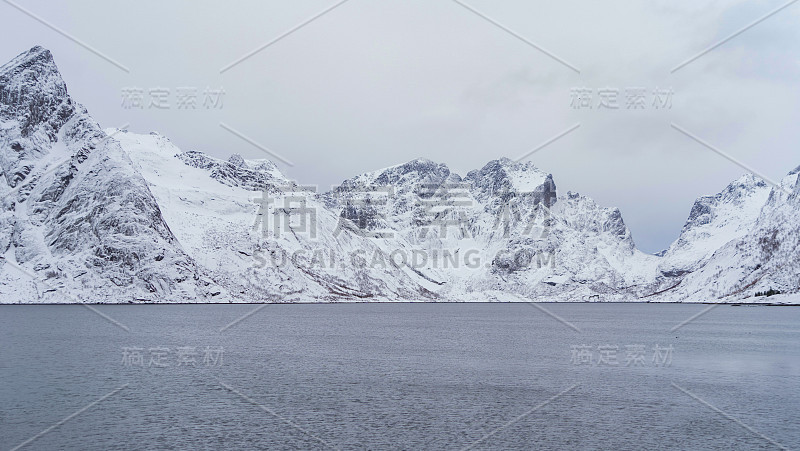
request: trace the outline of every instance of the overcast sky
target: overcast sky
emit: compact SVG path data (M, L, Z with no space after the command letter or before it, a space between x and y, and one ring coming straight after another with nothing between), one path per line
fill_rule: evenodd
M293 164L278 164L289 177L326 189L354 175L421 157L444 163L461 175L499 157L517 158L568 130L574 129L528 158L553 176L560 192L579 191L606 206L619 206L639 248L656 253L675 240L696 196L715 193L747 171L670 127L673 123L775 181L800 164L800 3L794 3L676 71L678 65L780 7L787 1L696 0L616 1L514 1L464 0L487 19L450 0L350 0L236 65L231 64L334 4L339 0L205 2L201 1L138 1L134 2L14 0L16 4L105 56L99 56L5 2L0 2L3 23L0 57L4 62L37 44L51 50L71 93L106 128L129 123L131 132L160 131L184 150L195 149L223 158L237 152L250 159L270 156L220 126L222 122ZM177 108L178 88L197 87L197 109ZM122 99L126 87L144 90L144 109L125 108ZM626 88L646 88L645 108L626 109ZM599 108L598 89L618 89L618 109ZM573 88L592 88L591 109L571 104ZM170 89L168 109L149 107L151 89ZM672 89L671 108L657 108L651 103L654 89ZM202 107L206 87L226 92L214 108ZM490 19L519 34L526 43L491 23Z

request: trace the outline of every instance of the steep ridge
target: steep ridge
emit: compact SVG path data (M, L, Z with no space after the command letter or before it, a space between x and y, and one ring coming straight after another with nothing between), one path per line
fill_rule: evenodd
M220 290L212 294L212 300L226 302L285 302L359 300L386 301L431 299L435 296L413 280L420 277L389 265L368 269L358 262L366 256L378 255L388 261L378 243L348 231L338 230L339 215L325 207L316 192L286 179L272 163L264 160L246 160L236 154L226 161L210 157L196 151L183 152L160 134L140 135L122 132L115 135L149 185L162 209L166 221L186 250L220 286Z
M665 300L675 298L690 301L722 301L731 302L744 299L753 300L756 293L775 290L785 294L800 292L800 233L800 184L798 180L799 167L782 179L780 188L774 187L768 190L768 197L761 208L754 208L759 204L745 201L732 217L740 221L731 240L715 249L706 260L698 260L697 268L682 278L679 286ZM749 180L745 185L737 183L731 184L740 192L748 193L753 185ZM729 197L740 201L752 195L745 194ZM729 188L722 195L731 193ZM759 187L757 191L763 191L764 187Z
M0 214L0 296L13 302L127 302L192 300L205 295L209 281L203 279L191 259L186 255L162 218L159 206L117 142L108 139L85 109L70 98L50 52L40 47L34 47L0 68L0 161L5 183L0 183L3 210Z
M771 192L771 188L762 180L751 174L746 174L730 184L721 192L713 196L705 196L696 200L679 237L664 254L664 260L659 266L660 273L668 277L679 276L693 271L701 266L719 249L729 242L744 237L754 225Z

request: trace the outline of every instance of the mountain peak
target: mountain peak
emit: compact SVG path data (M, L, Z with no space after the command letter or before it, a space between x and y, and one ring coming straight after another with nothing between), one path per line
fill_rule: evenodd
M48 112L64 118L72 113L72 104L67 94L67 87L60 74L49 50L39 46L35 46L28 51L22 53L4 65L0 69L0 111L6 118L15 117L23 122L23 135L27 135L31 131L30 127L35 123L42 122L47 119L42 115ZM66 110L59 111L60 104L65 104Z
M729 184L729 187L742 186L765 186L766 182L761 178L751 173L745 173L740 177Z
M424 158L417 158L407 162L368 172L344 181L337 189L350 190L362 186L384 186L395 185L400 183L407 184L414 184L418 183L431 184L442 183L452 175L449 169L444 163L437 163Z
M19 73L24 70L33 70L36 72L50 72L58 72L51 52L43 47L36 45L29 50L20 54L5 64L0 67L0 77L12 76Z
M247 167L246 163L244 159L240 154L236 153L233 153L227 161L231 164L237 167Z
M714 199L714 204L725 203L739 204L743 201L751 197L754 193L759 192L766 193L770 189L767 183L761 178L748 172L732 182L721 192L712 196L706 196L700 199L710 198Z
M58 130L75 114L81 112L67 94L67 88L57 69L50 52L40 46L36 46L14 58L0 68L0 123L4 123L3 138L3 145L0 149L0 167L9 186L15 186L27 177L34 170L35 162L46 154L51 146L57 139ZM86 116L87 122L92 120Z
M510 159L506 157L503 157L498 159L489 161L479 170L482 172L501 172L507 174L511 174L519 172L525 172L533 174L537 174L543 177L547 177L549 175L538 168L531 161L524 162Z
M277 187L284 187L294 184L282 174L274 163L266 159L254 160L246 160L239 154L234 154L227 160L220 159L209 156L201 151L191 150L174 155L187 166L204 169L210 172L210 177L225 185L243 188L254 191L261 191Z
M424 158L417 158L401 164L386 169L397 169L405 173L414 171L419 172L425 172L429 171L434 170L440 167L447 167L442 163L437 163L431 160Z
M539 170L530 162L524 163L505 158L489 161L483 168L469 172L465 178L486 195L490 196L496 193L503 193L504 197L511 193L537 193L537 195L544 195L548 200L547 205L550 205L550 201L555 199L556 189L551 175Z

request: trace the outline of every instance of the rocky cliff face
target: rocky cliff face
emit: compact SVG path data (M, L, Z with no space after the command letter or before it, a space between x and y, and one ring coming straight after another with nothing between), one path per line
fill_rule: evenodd
M28 52L20 55L0 68L0 117L2 117L2 157L0 161L7 186L14 189L30 175L37 161L47 156L53 143L57 142L59 133L64 125L72 118L82 112L67 94L67 88L56 68L50 52L40 47L35 47Z
M116 141L109 139L83 107L71 99L49 51L36 46L0 68L0 160L5 182L0 185L2 208L0 215L0 266L0 290L4 297L20 301L60 302L69 301L109 302L187 300L205 296L207 285L191 259L184 253L161 215L160 209L140 174L134 170L128 157Z
M753 175L748 174L731 183L721 192L712 196L705 196L696 200L679 237L664 254L664 260L659 266L660 272L667 277L677 277L695 270L704 264L719 249L729 242L744 237L753 226L766 202L771 190L767 183Z
M208 170L210 177L225 185L260 191L272 189L277 186L290 186L295 184L286 179L280 172L275 164L268 160L257 160L247 161L237 154L232 155L227 161L212 158L198 151L187 151L175 156L187 165Z
M463 177L451 172L446 166L425 160L418 160L355 177L326 195L328 206L365 230L387 229L391 237L383 240L389 247L428 258L428 264L415 269L437 285L428 288L443 299L454 300L514 297L565 300L599 299L616 300L636 298L638 291L634 286L649 280L655 272L657 258L637 251L619 210L598 207L590 198L573 193L559 197L552 175L544 173L530 164L501 159L493 161ZM444 267L442 255L452 257L450 267Z
M269 160L246 160L237 154L224 161L196 151L182 151L159 133L140 135L119 130L101 130L85 109L71 99L49 52L37 46L0 68L0 295L3 302L195 302L404 301L736 301L769 289L799 292L800 168L789 173L778 190L749 174L735 181L718 194L697 199L678 240L658 256L640 253L618 209L599 206L590 198L573 192L559 193L553 177L530 164L499 158L461 177L442 164L420 159L353 177L326 194L290 181Z
M786 294L800 291L800 213L800 187L797 168L782 179L780 187L768 188L764 182L755 180L752 176L746 176L733 183L711 201L710 216L709 220L701 219L702 226L688 223L681 238L673 245L675 257L682 252L692 252L696 254L695 262L679 256L683 268L688 268L689 272L677 279L680 283L672 290L662 295L663 299L677 299L714 301L752 298L755 293L776 290ZM692 230L708 230L711 235L697 234Z

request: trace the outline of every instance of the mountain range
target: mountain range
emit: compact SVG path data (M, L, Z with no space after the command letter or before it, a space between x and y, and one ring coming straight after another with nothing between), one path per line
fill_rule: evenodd
M800 292L800 195L799 166L773 187L749 173L734 181L718 194L697 199L676 242L655 256L638 251L619 210L600 206L586 195L558 192L554 178L531 164L500 158L462 176L443 165L422 158L354 177L325 193L287 179L271 160L246 160L236 153L225 161L194 150L182 151L160 133L140 134L103 128L69 94L49 50L34 46L0 68L0 303L84 302L131 303L186 302L491 301L583 301L724 302L763 301L765 292L794 295Z

